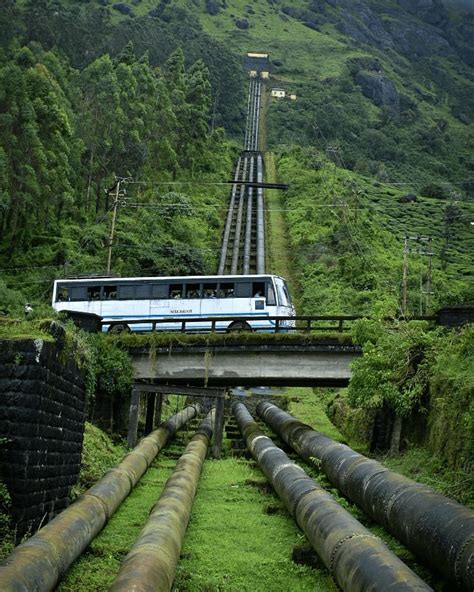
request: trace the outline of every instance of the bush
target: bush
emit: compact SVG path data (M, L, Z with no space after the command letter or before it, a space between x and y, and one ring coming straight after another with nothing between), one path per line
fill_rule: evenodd
M421 188L420 192L421 196L441 199L445 199L448 197L448 193L447 189L440 185L435 183L431 183L426 185Z
M244 30L248 29L249 27L249 22L247 19L243 18L244 19L237 19L235 20L235 24L239 29Z
M406 415L420 407L422 400L428 389L428 371L427 358L436 338L436 332L428 332L426 323L410 322L401 324L396 332L383 331L377 339L375 328L371 325L366 332L363 356L352 363L353 375L349 386L348 395L351 405L358 408L377 409L387 404L400 415Z
M206 0L205 4L206 10L210 15L214 16L220 13L220 9L219 5L214 1L216 0Z
M125 15L133 16L133 11L131 7L126 4L122 3L116 3L112 5L112 8L116 10Z

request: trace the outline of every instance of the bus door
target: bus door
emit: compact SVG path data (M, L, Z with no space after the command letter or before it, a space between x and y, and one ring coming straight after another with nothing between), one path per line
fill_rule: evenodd
M170 317L170 309L169 284L151 284L150 311L151 318Z
M230 302L230 298L226 298L218 282L204 282L202 286L201 311L201 316L206 317L218 317L231 315L233 311L231 306L229 306Z

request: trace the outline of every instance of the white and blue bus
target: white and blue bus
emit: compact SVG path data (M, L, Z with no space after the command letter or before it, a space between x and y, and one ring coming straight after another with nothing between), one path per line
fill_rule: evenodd
M65 279L55 280L52 305L57 311L68 311L94 314L102 317L104 331L150 331L154 325L146 320L184 319L196 319L208 317L233 317L215 323L215 330L229 330L248 329L266 331L274 330L276 321L260 319L253 321L250 317L294 317L295 313L286 282L283 278L273 275L247 275L243 276L198 276L164 277L108 278ZM157 322L153 327L157 330L178 330L182 328L181 322L171 323ZM188 324L193 331L210 331L211 322L196 322ZM294 320L279 322L279 327L294 326Z

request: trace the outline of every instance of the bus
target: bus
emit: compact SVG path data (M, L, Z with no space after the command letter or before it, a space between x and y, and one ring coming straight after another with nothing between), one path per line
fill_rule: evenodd
M101 278L61 279L54 282L52 305L57 311L88 313L102 316L103 331L149 331L154 327L149 320L176 319L176 323L155 323L155 330L181 330L182 324L179 319L196 319L208 317L233 317L214 324L217 331L247 330L274 331L275 321L250 319L239 321L239 317L294 317L295 312L285 279L274 275L259 274L260 275L155 277ZM201 323L197 321L190 324L193 331L209 331L212 325L209 321ZM280 321L279 326L294 326L294 321Z

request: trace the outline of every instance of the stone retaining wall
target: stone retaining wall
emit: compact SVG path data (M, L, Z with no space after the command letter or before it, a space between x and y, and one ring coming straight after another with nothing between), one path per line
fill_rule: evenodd
M25 534L35 532L38 527L45 524L69 503L69 495L71 488L77 481L79 474L85 419L85 385L82 377L72 360L64 360L65 355L61 345L40 340L0 341L0 471L12 499L13 518L19 538Z

